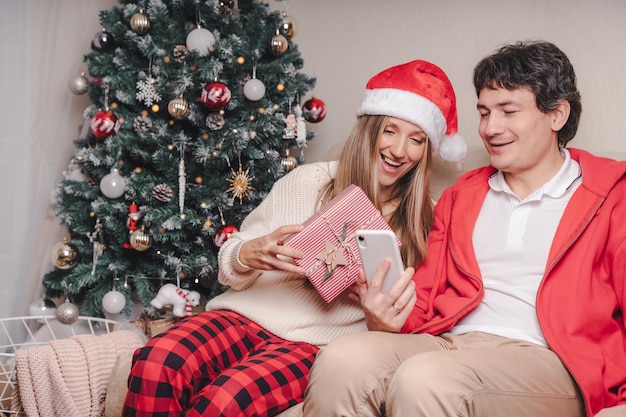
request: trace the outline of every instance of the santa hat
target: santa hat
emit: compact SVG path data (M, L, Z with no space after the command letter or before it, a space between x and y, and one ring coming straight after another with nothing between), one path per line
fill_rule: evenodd
M458 122L455 93L449 80L443 70L431 63L421 60L417 60L389 68L377 74L368 81L363 100L357 112L357 116L366 115L385 115L399 118L417 125L428 135L434 147L444 160L452 162L461 162L467 153L467 146L464 140L458 133Z

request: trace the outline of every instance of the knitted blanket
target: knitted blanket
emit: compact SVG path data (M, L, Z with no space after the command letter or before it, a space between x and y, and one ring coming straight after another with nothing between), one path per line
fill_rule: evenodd
M11 410L19 412L18 416L35 417L52 417L63 416L100 417L104 411L104 403L109 376L118 356L132 352L144 343L135 332L122 330L100 335L79 335L66 339L54 340L45 345L17 351L15 357L15 371L16 379L12 399Z

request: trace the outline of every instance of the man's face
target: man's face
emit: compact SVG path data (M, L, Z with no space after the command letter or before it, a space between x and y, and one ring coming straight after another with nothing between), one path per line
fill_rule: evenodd
M551 166L545 166L554 160L554 152L558 152L557 131L553 130L554 124L554 112L542 113L537 107L535 97L531 90L527 88L520 88L512 90L501 88L483 88L480 92L477 105L477 109L480 115L480 119L478 131L490 156L491 165L507 174L520 175L539 173L547 167L551 172Z

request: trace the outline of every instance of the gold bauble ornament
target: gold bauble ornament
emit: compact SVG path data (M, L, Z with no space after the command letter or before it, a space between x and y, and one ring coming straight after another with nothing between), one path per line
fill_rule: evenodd
M271 39L270 44L270 48L272 52L276 57L283 54L287 51L288 47L288 40L281 34L277 30L277 32Z
M144 251L150 248L152 243L152 239L150 235L146 233L143 227L140 229L138 229L133 232L130 237L130 244L132 248L138 251Z
M59 242L53 247L51 259L55 266L60 269L64 270L73 268L77 264L78 260L78 250L76 246L68 241L66 237L63 242Z
M298 25L296 20L291 16L287 15L283 13L283 20L280 27L282 33L289 39L293 39L296 35L298 31Z
M187 117L190 111L189 104L185 99L181 97L177 97L169 102L168 107L168 111L170 115L176 119L183 119Z
M150 23L149 19L147 15L143 13L143 10L141 10L132 16L130 20L130 26L132 30L141 35L143 35L147 33L150 27Z
M285 156L281 157L280 159L280 163L283 168L284 168L285 172L289 172L298 166L296 158L292 156L289 154L289 150L285 150Z

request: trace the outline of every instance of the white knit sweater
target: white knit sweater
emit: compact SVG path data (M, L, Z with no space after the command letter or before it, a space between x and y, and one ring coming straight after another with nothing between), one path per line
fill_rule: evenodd
M361 306L347 297L347 290L328 305L305 277L281 271L262 271L249 268L241 264L237 257L240 246L246 240L268 234L284 224L301 224L314 214L316 201L320 190L336 172L337 162L319 162L299 166L277 181L265 200L241 223L240 231L231 235L220 250L218 257L220 282L229 287L228 291L208 301L206 310L229 310L234 311L254 321L277 336L293 341L302 341L317 345L325 345L339 335L367 330Z

